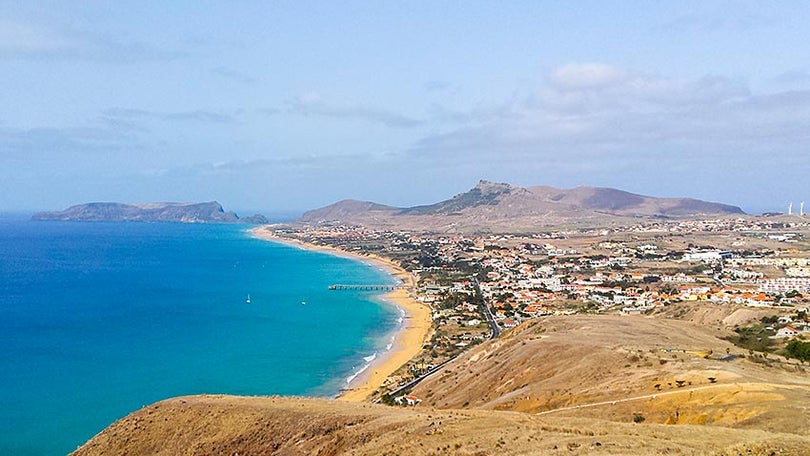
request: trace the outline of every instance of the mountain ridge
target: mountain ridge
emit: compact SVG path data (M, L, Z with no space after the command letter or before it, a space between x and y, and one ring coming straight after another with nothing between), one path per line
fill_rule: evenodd
M521 187L506 183L498 183L482 180L472 189L436 203L403 208L390 206L368 201L345 200L317 209L305 212L298 221L306 223L338 223L355 224L377 228L400 226L419 229L478 229L511 231L528 227L572 223L594 224L630 219L675 219L707 216L745 215L744 211L736 206L690 198L663 198L647 196L611 188L582 186L564 190L548 186Z

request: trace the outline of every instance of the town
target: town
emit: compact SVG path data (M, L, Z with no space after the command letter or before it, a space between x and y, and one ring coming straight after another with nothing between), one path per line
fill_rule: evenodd
M433 330L420 355L389 377L374 397L390 401L415 382L472 346L526 321L550 315L595 314L639 314L683 319L709 308L722 308L727 316L737 309L750 309L761 319L733 329L740 335L731 341L743 348L764 353L783 352L790 339L810 337L810 223L801 217L792 222L759 217L751 218L686 221L656 221L606 229L575 229L526 234L448 234L374 230L362 227L334 224L271 227L275 236L338 249L361 255L376 255L396 262L415 277L416 288L409 290L413 298L431 307Z

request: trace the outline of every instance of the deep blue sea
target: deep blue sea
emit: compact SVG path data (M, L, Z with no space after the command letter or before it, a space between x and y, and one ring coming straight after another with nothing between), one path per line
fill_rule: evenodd
M327 290L330 283L387 283L394 280L384 272L363 263L252 238L244 227L227 225L32 222L22 218L0 217L0 455L64 455L117 419L149 403L174 396L203 393L330 396L336 394L376 351L384 350L399 320L398 310L368 293Z

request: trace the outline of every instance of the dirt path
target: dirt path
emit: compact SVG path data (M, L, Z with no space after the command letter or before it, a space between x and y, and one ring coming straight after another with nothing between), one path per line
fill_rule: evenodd
M740 386L736 384L715 384L705 386L658 393L608 401L564 407L546 411L534 413L537 415L544 415L563 411L580 409L608 405L614 405L618 403L628 402L646 399L654 399L661 396L673 395L721 387Z

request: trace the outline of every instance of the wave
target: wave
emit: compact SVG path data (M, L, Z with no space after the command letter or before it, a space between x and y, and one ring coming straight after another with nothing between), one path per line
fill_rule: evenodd
M361 374L369 368L374 360L378 357L376 352L371 355L362 358L366 363L358 370L348 377L346 379L346 384L348 385Z

